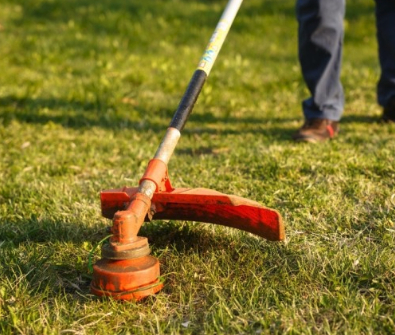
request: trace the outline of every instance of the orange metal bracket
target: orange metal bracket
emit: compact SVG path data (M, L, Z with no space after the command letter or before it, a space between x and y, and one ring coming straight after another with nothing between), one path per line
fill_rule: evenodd
M139 183L140 184L145 180L149 180L155 183L156 187L156 192L170 191L173 189L171 185L170 180L168 176L167 165L162 160L154 158L149 162L145 172Z

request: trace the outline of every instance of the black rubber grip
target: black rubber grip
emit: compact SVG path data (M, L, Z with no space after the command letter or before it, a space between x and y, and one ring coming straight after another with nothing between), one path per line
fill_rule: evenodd
M169 127L177 128L180 132L183 129L189 116L192 111L196 101L207 78L207 74L202 70L197 69L194 73L186 90L175 113Z

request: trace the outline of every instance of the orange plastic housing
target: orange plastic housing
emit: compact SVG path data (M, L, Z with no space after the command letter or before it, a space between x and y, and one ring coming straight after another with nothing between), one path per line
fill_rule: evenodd
M213 190L202 188L191 189L185 188L178 188L168 192L158 192L154 193L148 215L145 217L145 221L149 221L149 216L151 219L168 220L184 220L204 222L218 224L243 230L265 238L272 241L280 241L285 238L284 227L280 214L274 210L263 206L256 202L243 198L232 195L227 195ZM112 219L117 211L121 211L125 210L137 192L137 188L125 188L109 190L101 192L101 206L103 216Z
M145 257L123 260L116 260L100 259L94 266L94 271L91 286L91 292L96 295L101 296L109 296L117 300L140 300L147 296L155 294L162 289L163 284L159 279L160 272L159 265L159 261L155 258L151 256L143 256Z

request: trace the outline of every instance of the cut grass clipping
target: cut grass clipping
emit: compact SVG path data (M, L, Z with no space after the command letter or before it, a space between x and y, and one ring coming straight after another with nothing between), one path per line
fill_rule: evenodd
M89 293L89 254L94 249L92 263L100 257L99 242L108 235L107 228L111 223L100 216L99 190L136 185L161 139L226 1L84 0L2 0L0 15L0 334L391 334L395 333L395 261L394 250L395 228L395 127L376 123L381 112L375 101L375 86L379 75L373 0L356 0L347 2L345 50L342 76L347 102L339 138L321 145L296 145L289 138L302 121L300 102L309 95L301 78L296 52L296 25L293 1L245 1L234 24L169 165L170 177L176 187L205 187L255 200L282 213L286 224L287 242L272 243L233 229L195 222L157 221L144 225L140 234L149 237L154 256L160 259L165 289L141 303L121 303L108 299L98 299Z

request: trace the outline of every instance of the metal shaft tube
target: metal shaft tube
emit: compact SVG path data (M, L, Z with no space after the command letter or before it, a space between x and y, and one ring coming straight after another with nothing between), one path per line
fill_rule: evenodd
M175 128L180 131L183 129L205 82L211 70L233 22L243 0L230 0L228 3L204 52L185 92L181 100L177 110L169 126Z
M230 0L227 5L205 50L182 98L164 137L154 157L168 164L180 137L182 131L206 80L211 70L228 33L243 0ZM146 194L151 200L156 187L152 181L145 180L140 185L138 192Z

